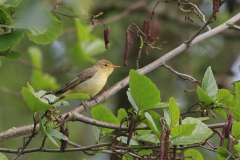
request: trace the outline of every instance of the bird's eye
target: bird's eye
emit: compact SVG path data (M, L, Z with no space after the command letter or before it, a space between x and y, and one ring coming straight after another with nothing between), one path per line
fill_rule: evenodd
M105 64L106 67L109 65Z

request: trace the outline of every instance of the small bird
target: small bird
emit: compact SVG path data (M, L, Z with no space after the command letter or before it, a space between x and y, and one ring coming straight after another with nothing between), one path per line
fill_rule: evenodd
M108 78L115 68L119 68L121 66L115 66L111 63L109 61L102 59L104 60L99 60L96 64L80 73L76 78L67 83L63 89L59 91L56 92L55 95L60 97L62 96L66 96L67 94L78 93L83 93L88 95L91 97L95 96L96 94L100 92L105 85Z

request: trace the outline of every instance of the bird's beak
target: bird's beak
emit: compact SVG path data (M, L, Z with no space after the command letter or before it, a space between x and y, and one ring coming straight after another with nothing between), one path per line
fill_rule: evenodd
M110 66L113 68L118 68L122 66L120 66Z

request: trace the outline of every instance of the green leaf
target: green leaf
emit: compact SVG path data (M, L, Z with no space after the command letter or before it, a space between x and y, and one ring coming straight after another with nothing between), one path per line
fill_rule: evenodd
M161 135L162 128L159 122L159 121L161 117L161 116L156 113L153 112L155 111L151 111L149 112L145 112L145 116L147 121L147 124L146 124L154 133L159 139L160 137L160 133Z
M233 97L233 96L228 90L224 89L219 89L217 93L217 98L218 102L231 101L232 101Z
M173 128L171 128L171 134L172 138L180 137L184 136L188 136L192 134L192 133L196 128L197 123L193 123L195 124L186 124L177 126Z
M199 101L204 103L206 106L214 104L214 105L219 106L219 104L211 97L206 93L198 86L197 90L198 98L199 96Z
M157 88L155 84L151 82L151 80L144 75L139 74L137 71L133 70L131 70L130 73L130 81L129 79L130 92L136 104L140 110L147 110L155 107L157 103L159 103L161 99L160 98L160 92Z
M235 87L237 100L237 107L240 107L240 82L236 82L238 83L235 83Z
M190 136L178 137L173 139L173 145L182 145L193 144L206 139L213 134L212 130L207 127L204 123L199 120L195 118L187 117L189 118L185 118L182 122L182 124L192 124L197 123L196 129L194 130Z
M90 99L90 98L87 94L79 93L72 93L74 94L69 94L65 96L62 100L75 99Z
M10 7L8 6L17 7L22 0L1 0L0 2L0 6L3 6Z
M87 61L93 63L95 63L97 60L86 54L83 50L82 45L81 47L81 42L79 42L72 47L72 51L71 52L74 59L75 60L79 61L77 62L82 62Z
M220 155L222 154L218 154L216 155L218 159L219 160L227 160L225 159L229 156Z
M212 73L211 67L208 67L207 71L205 73L202 83L202 90L215 100L216 98L216 96L218 89L215 78L214 79L213 71Z
M94 134L97 141L99 143L100 130L97 130L99 129L95 126L93 126Z
M52 143L54 144L58 147L60 146L58 144L50 134L46 133L47 137L51 140L50 141L54 142Z
M169 102L162 102L158 103L155 107L156 108L165 108L169 106Z
M191 159L198 160L204 160L201 154L201 153L194 149L189 149L184 152L184 157L189 157L190 156L193 158L185 158L185 160L193 160Z
M44 73L40 70L35 70L37 69L33 70L33 73L31 77L31 83L33 87L37 90L44 89L52 90L56 90L60 88L60 85L55 81L57 81L56 78L49 74L45 73ZM33 64L38 67L41 68L42 66L42 54L41 50L37 47L29 47L28 52L29 53Z
M8 160L6 156L2 153L0 153L0 160Z
M118 116L117 117L120 123L121 123L122 119L127 118L128 118L128 115L125 109L124 108L120 108L118 111ZM127 125L127 121L126 121L121 124L123 125Z
M129 87L127 93L126 91L128 98L128 99L134 109L137 111L139 110L135 102L134 101L132 96L130 92L130 88Z
M35 94L35 92L32 86L27 82L27 87L30 92L31 90L31 93Z
M234 145L234 147L236 151L240 152L240 146L238 145Z
M63 134L57 130L52 128L48 128L47 130L46 128L46 132L50 135L59 139L66 140L68 140L68 138Z
M17 45L23 37L24 35L24 33L19 31L14 31L10 33L2 34L0 36L0 51L8 50L11 47L13 47Z
M175 102L174 98L171 97L169 103L169 107L171 122L171 126L174 127L179 120L180 116L180 113L179 108L176 101Z
M10 50L10 52L6 55L1 57L11 60L16 60L22 57L22 54L21 53L16 51ZM0 55L6 53L7 50L3 51L2 52L1 50Z
M47 111L49 107L50 108L53 109L54 107L54 106L47 104L43 102L32 94L27 88L23 87L22 92L23 97L25 102L30 109L34 112L41 111Z
M201 120L199 121L204 121L209 119L209 117L198 117L197 119Z
M143 149L139 151L138 154L144 156L145 155L149 155L153 153L154 152L150 149Z
M92 108L91 113L92 113L92 117L97 120L100 121L114 124L118 124L120 123L118 119L116 119L118 118L114 116L111 111L107 109L103 106L100 104ZM99 129L106 132L110 132L114 131L114 129L110 129L101 127L99 127Z
M42 34L34 35L30 32L27 33L28 37L31 41L33 41L38 44L47 44L52 42L58 38L61 35L63 27L61 20L59 20L59 17L56 17L57 15L49 13L49 11L45 10L44 9L45 15L46 19L47 17L48 23L44 24L47 26L45 26L47 30Z
M164 116L164 120L165 118L166 124L168 124L170 127L171 125L171 121L170 112L169 108L163 108Z
M3 21L5 23L12 23L13 20L12 20L11 16L6 13L5 11L0 8L0 21ZM0 3L1 3L1 2L0 1Z
M233 135L235 136L236 140L240 140L240 122L234 122L232 126Z
M228 156L229 154L227 150L225 148L218 146L217 149L218 153L222 154L223 155Z
M139 135L143 135L148 134L152 132L152 130L137 130L137 134Z
M122 156L122 160L134 160L134 159L131 155L125 154Z
M128 137L122 136L120 136L120 137L122 141L122 143L127 144ZM130 141L130 145L138 145L140 144L136 141L132 139Z
M144 134L146 135L142 135L137 138L137 140L142 141L151 142L152 143L156 143L154 144L160 143L159 139L157 139L157 137L153 134Z

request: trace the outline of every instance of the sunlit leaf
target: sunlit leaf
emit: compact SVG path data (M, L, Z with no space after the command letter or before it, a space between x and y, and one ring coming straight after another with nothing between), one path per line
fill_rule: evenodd
M16 60L22 57L22 54L21 53L16 51L10 50L8 54L4 56L0 56L2 57L10 60ZM1 51L0 54L0 55L6 53L6 49L5 51Z
M198 160L204 160L201 153L194 149L189 149L184 152L184 157L189 157L190 156L193 158L183 158L186 160L193 160L191 159Z
M171 122L171 126L174 127L179 120L180 116L180 111L176 101L171 97L169 103L169 107Z
M233 96L228 90L224 89L219 89L217 93L217 98L218 102L231 101L233 98Z

